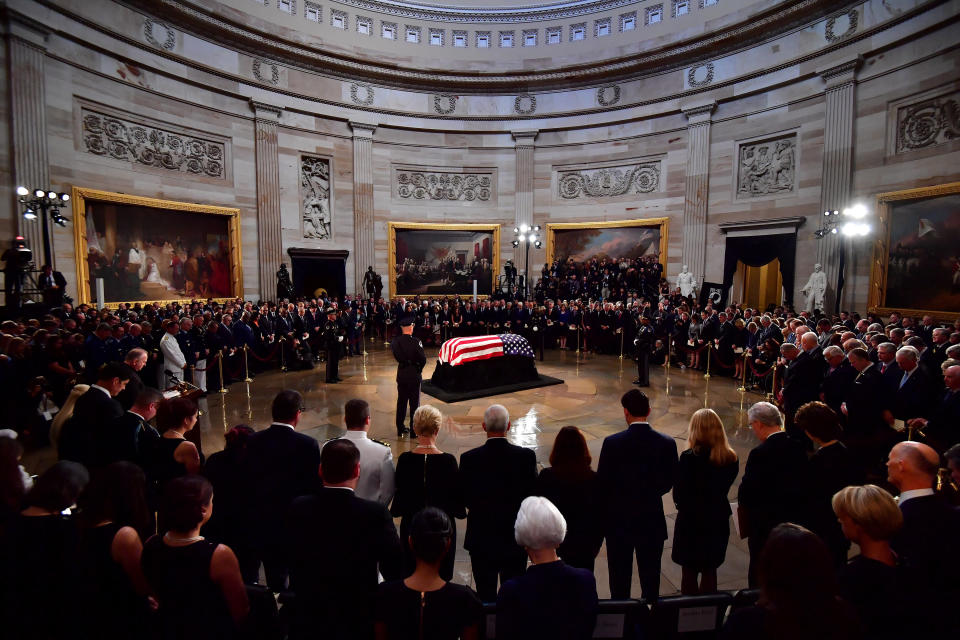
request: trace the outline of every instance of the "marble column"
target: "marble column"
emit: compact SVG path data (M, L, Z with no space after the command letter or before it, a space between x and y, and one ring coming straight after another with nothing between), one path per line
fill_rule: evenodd
M515 226L519 227L522 225L533 226L534 196L534 158L535 140L538 134L538 130L518 130L511 133L515 142ZM514 253L514 263L520 274L527 280L526 265L526 250L522 243ZM512 232L504 234L501 239L502 243L509 241L513 238ZM531 264L537 264L538 258L531 257ZM534 285L534 280L529 282L531 290ZM535 248L531 247L530 252L536 252ZM537 273L537 269L533 267L532 272ZM546 233L541 233L544 238ZM505 261L504 257L500 259Z
M50 188L45 109L45 42L47 31L43 26L20 16L11 16L7 34L11 132L14 186L23 185L29 189ZM42 225L47 224L54 264L55 256L52 231L49 219L43 218L32 221L23 218L20 203L14 202L14 210L18 232L26 239L33 252L34 260L38 266L45 260L42 241Z
M354 223L354 281L353 290L356 292L360 290L367 267L375 265L375 244L373 176L373 138L377 125L351 121L350 125L353 133L353 201Z
M842 210L850 205L852 178L855 110L855 92L856 74L863 62L860 56L818 72L825 82L825 106L824 143L819 216L826 210ZM816 261L821 264L827 279L827 290L824 303L827 311L832 312L837 302L837 285L845 239L841 234L828 234L816 242ZM797 283L805 283L807 274L800 273Z
M688 265L689 270L696 279L697 286L701 287L705 277L706 261L706 231L709 195L709 175L711 115L716 106L715 100L705 103L692 104L681 108L688 121L688 136L682 238L682 263Z
M265 299L273 299L277 296L276 281L276 273L283 261L278 146L278 124L284 108L251 100L251 106L255 113L255 147L257 210L258 259L259 295Z

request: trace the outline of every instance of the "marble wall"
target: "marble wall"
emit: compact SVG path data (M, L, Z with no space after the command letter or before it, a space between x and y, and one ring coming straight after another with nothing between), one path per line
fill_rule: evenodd
M40 175L37 158L22 153L32 134L45 142L47 181L60 191L76 186L241 209L244 296L273 295L272 273L290 248L348 249L347 288L353 292L368 263L387 276L387 222L478 222L502 224L501 258L524 262L511 246L513 224L667 217L670 225L667 271L672 278L687 263L701 282L722 280L724 231L743 222L799 218L796 291L818 259L835 272L837 246L813 239L824 207L862 201L871 207L877 193L960 180L960 140L947 130L925 137L903 124L918 108L941 109L958 94L958 40L951 22L960 2L866 2L856 7L858 22L848 35L825 31L824 21L712 64L650 74L618 89L591 90L594 101L578 113L584 88L533 95L505 114L493 117L502 96L467 96L478 117L466 117L464 97L454 113L429 116L420 112L431 96L370 85L371 91L327 78L310 83L300 70L268 66L246 73L247 57L223 44L198 38L173 25L145 28L144 16L109 1L45 3L9 0L0 85L0 243L25 228L11 192L19 176ZM223 153L222 166L208 171L209 157L163 164L97 151L85 137L83 114L103 113L130 125L189 140L206 141ZM844 307L866 307L871 243L862 239L848 244ZM73 226L54 233L56 265L76 292ZM615 170L633 172L628 187L584 190L577 179ZM418 174L448 179L457 187L439 194L402 190ZM305 210L329 221L330 234L311 232ZM327 175L304 178L304 157L321 162ZM81 15L114 6L115 12L96 27ZM776 173L756 167L760 153L780 157ZM534 274L546 258L545 249L529 251ZM43 109L28 110L23 96L42 96ZM24 42L34 57L29 75L22 66ZM771 66L760 72L756 54L769 54Z

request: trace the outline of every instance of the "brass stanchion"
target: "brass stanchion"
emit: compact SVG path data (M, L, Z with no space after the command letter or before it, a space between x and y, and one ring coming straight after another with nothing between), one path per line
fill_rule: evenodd
M672 345L672 336L668 336L668 348L664 365L669 373Z
M248 353L249 347L245 344L243 349L244 353L244 367L246 376L245 377L244 382L249 383L253 381L249 374Z
M619 359L623 361L624 355L624 333L623 328L619 329L621 337L620 346L620 352Z
M219 393L224 394L228 392L224 385L223 366L223 351L221 350L218 357L218 365L219 377L221 384L221 388L219 389Z
M707 344L707 359L706 372L704 376L703 375L704 379L710 379L711 377L710 373L711 357L713 346L712 344Z
M773 402L775 398L776 385L777 381L777 373L778 365L775 360L773 367L771 386L771 391L767 393L766 398L768 402Z
M279 342L280 342L279 346L280 352L281 367L281 371L285 372L288 370L285 364L285 360L284 347L283 343L286 341L285 337L281 337Z
M741 392L741 393L746 391L746 386L745 382L746 380L747 358L748 355L746 349L744 353L743 365L742 378L740 387L737 388L737 391Z
M576 349L575 353L578 355L580 354L580 343L579 338L580 332L579 323L576 328Z

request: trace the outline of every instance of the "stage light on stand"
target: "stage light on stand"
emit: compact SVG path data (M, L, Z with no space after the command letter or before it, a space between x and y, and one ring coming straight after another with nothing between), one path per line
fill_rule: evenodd
M16 193L20 196L24 196L29 195L29 191L26 187L22 186L18 186L16 190Z
M60 193L60 199L64 202L66 202L70 200L70 195L66 193L62 193L61 195Z
M23 213L23 217L28 220L34 220L38 219L36 214L33 210L28 208Z
M34 191L34 196L38 198L43 198L46 194L45 190L40 189L38 189Z
M22 207L22 214L25 220L38 221L41 227L45 264L52 264L53 248L47 216L52 223L65 228L70 219L62 214L61 207L70 200L70 196L65 192L58 192L50 188L44 189L36 188L32 192L23 185L17 187L18 201Z

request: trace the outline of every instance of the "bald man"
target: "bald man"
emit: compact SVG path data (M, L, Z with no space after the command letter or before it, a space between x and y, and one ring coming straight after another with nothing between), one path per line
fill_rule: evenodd
M784 384L782 394L782 403L785 416L785 428L788 435L807 444L812 444L802 431L794 428L793 417L798 408L808 402L819 400L820 386L823 380L826 363L818 343L817 335L813 332L807 332L801 335L799 342L799 349L794 358L790 343L782 346L781 350L789 362L784 375Z
M960 511L933 490L940 462L938 454L928 445L910 441L897 444L889 453L887 464L888 481L900 491L899 504L904 520L903 527L891 542L892 547L907 566L918 572L920 579L929 590L926 596L930 604L929 611L938 618L934 625L941 631L956 632L956 616L951 612L960 598L960 582L956 579L960 572Z

